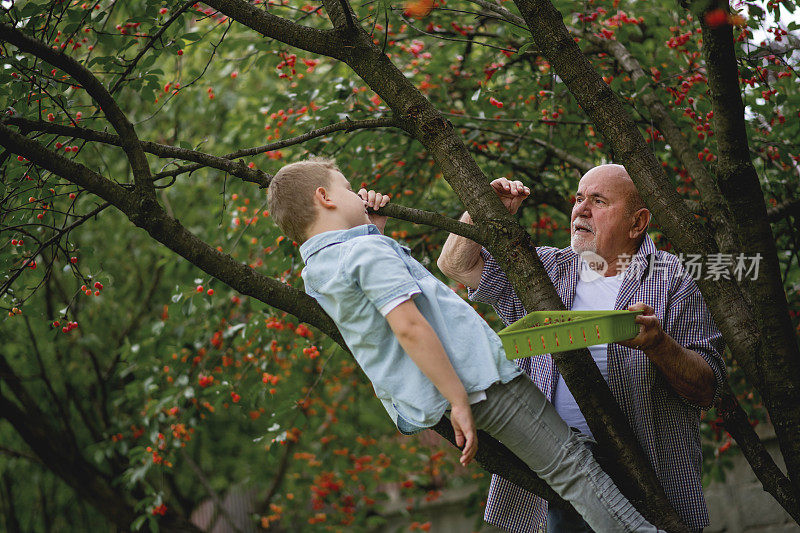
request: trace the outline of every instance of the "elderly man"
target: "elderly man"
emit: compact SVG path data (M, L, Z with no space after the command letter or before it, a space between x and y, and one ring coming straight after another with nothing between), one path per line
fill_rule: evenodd
M634 430L673 506L689 527L699 531L708 524L708 514L701 488L701 449L699 431L700 410L711 405L725 374L722 339L697 287L675 256L658 250L646 232L651 217L628 174L621 165L602 165L589 170L580 181L571 215L571 248L538 247L537 252L566 307L575 310L633 309L645 311L637 319L641 332L628 342L590 347L590 352ZM450 234L437 263L443 273L469 287L470 299L491 304L506 324L519 320L526 312L503 271L487 251L466 238ZM554 508L547 511L547 503L498 476L493 476L485 514L485 521L513 532L539 531L546 517L548 531L590 531L583 522ZM572 427L591 437L587 423L549 354L517 361ZM512 214L531 192L522 183L501 178L492 182L492 186ZM472 223L468 212L460 220Z

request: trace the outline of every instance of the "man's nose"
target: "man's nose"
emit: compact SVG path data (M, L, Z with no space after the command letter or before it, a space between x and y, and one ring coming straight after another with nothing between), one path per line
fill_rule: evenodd
M588 205L587 199L579 203L576 203L573 209L573 214L576 218L579 216L587 218L591 216L591 211Z

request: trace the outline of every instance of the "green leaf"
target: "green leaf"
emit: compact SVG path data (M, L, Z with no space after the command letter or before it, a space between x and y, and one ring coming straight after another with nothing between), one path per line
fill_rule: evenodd
M527 41L522 47L521 46L517 52L517 54L522 55L533 47L535 43L531 41Z
M145 70L154 64L156 60L156 55L153 53L149 53L141 60L137 67L141 70Z
M181 38L182 39L188 42L194 42L199 41L202 37L201 33L195 32L190 32L180 36Z
M185 300L181 308L181 312L182 312L184 316L188 317L194 312L196 308L193 302L193 298L189 298Z
M509 30L512 34L525 39L529 39L531 36L530 31L524 28L519 27L515 25L509 25Z
M147 515L144 514L139 516L131 523L131 529L134 531L139 531L147 518Z

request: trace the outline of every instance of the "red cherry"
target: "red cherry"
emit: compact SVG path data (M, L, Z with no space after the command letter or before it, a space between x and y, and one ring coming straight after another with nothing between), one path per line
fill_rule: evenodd
M203 292L203 287L202 285L198 285L196 288L196 292Z
M183 51L182 49L177 51L177 55L181 56L183 55Z
M716 9L706 13L704 17L706 24L712 28L716 28L723 25L727 23L728 16L725 10L721 9Z
M78 262L78 258L73 256L74 257L70 257L70 263L75 264Z
M102 289L103 287L103 285L99 282L95 282L94 286L96 290L97 289Z
M208 289L207 294L210 296L214 294L214 290L212 289Z

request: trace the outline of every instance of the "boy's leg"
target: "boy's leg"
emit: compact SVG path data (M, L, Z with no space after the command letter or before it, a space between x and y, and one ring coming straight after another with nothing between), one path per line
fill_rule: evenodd
M555 490L561 497L570 502L594 530L604 532L656 532L657 528L647 522L621 493L608 475L601 469L588 448L561 418L534 383L523 375L506 384L495 384L486 391L487 399L472 406L476 426L488 432L504 444Z
M589 526L582 517L573 510L566 510L550 505L552 506L548 506L547 523L547 533L595 533ZM595 459L597 459L597 448L595 443L591 442L586 442Z

